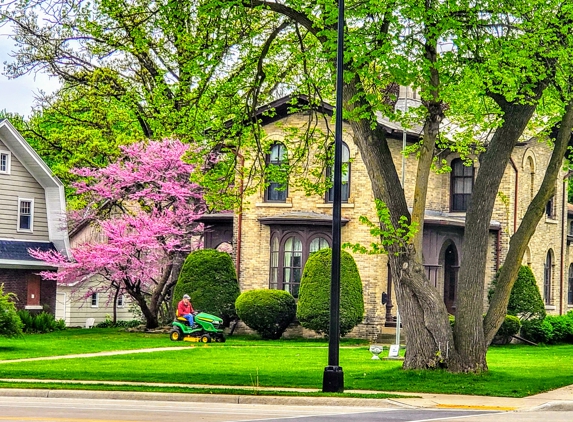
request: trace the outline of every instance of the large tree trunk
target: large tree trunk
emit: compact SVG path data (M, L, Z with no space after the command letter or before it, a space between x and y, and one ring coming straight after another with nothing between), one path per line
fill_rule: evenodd
M492 212L502 178L507 166L513 149L535 110L535 101L525 105L508 103L502 98L495 98L505 112L503 125L497 129L485 153L480 156L480 165L472 194L472 199L466 214L466 223L458 285L458 304L454 335L456 348L459 352L463 371L476 372L487 369L486 356L487 346L483 330L484 298L488 243ZM538 90L539 97L544 89L541 85Z
M567 106L559 127L550 161L545 173L544 178L539 190L530 204L522 220L518 229L511 238L508 252L503 266L498 277L496 288L484 321L484 335L486 345L490 344L504 320L511 291L516 280L523 256L540 220L544 213L545 207L550 198L554 195L556 183L571 136L573 125L573 102L570 102Z
M455 371L459 367L446 308L437 289L428 283L423 266L416 254L414 247L395 243L388 252L392 276L395 281L397 302L401 313L405 317L403 321L407 336L407 349L404 369L422 369L442 367ZM407 207L403 189L399 189L400 183L384 132L378 129L372 129L369 122L362 120L350 122L355 140L367 169L372 185L374 197L383 201L390 210L390 217L394 226L398 228L400 216L406 216L410 222L410 214ZM349 100L356 97L355 84L351 82L345 87L344 94L345 103L349 110L358 105L357 100L351 104Z

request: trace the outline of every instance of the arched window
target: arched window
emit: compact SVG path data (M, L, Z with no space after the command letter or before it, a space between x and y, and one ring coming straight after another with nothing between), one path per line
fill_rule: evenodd
M349 198L350 194L350 154L348 146L343 142L341 152L342 150L342 157L341 198L341 202L347 202ZM333 182L334 175L334 164L327 167L327 177ZM334 198L334 187L331 187L327 193L327 202L333 202ZM331 148L331 153L334 153L334 145Z
M266 171L267 175L267 187L265 193L265 200L269 202L285 202L288 194L288 185L287 152L286 147L282 144L276 143L271 146L269 154L267 156L267 167Z
M474 175L474 167L464 165L463 161L459 158L452 161L451 166L452 167L450 192L451 194L451 211L466 211L469 205L473 189Z
M550 305L552 299L551 295L552 285L552 250L548 251L544 267L544 288L543 292L544 302L546 305Z
M300 283L304 266L310 254L324 248L330 247L330 235L322 232L322 230L317 228L292 230L292 228L277 226L273 226L272 231L270 254L270 263L269 286L272 289L276 289L288 291L296 298L298 297Z
M568 305L573 305L573 264L570 264L568 278Z

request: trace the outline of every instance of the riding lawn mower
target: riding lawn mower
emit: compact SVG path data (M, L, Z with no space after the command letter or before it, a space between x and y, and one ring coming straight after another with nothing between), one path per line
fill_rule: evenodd
M226 341L223 329L223 320L216 316L202 312L199 312L194 315L194 321L195 323L192 328L184 317L178 316L175 319L172 324L173 327L170 332L170 339L173 341L184 341L208 343L212 341L219 342L224 342Z

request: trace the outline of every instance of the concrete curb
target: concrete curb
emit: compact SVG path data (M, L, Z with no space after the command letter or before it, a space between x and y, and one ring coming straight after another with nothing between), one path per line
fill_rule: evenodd
M393 402L389 399L366 399L323 397L262 396L206 394L162 393L106 391L31 389L0 389L0 395L11 397L58 398L91 399L116 400L133 400L179 402L220 403L247 404L289 405L308 406L346 406L367 407L401 409L414 407L397 402Z

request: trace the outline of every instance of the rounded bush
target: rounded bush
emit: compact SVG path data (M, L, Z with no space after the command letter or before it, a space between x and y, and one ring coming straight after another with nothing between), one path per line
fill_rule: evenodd
M294 320L296 313L296 303L294 297L288 292L281 290L275 290L263 289L261 290L252 290L242 293L237 299L235 305L236 310L239 317L246 325L257 332L264 339L279 339L289 325Z
M532 320L523 321L522 325L521 334L524 338L536 343L543 343L548 344L552 342L553 338L553 328L551 324L545 319L534 319Z
M507 314L517 316L522 320L537 319L542 319L546 317L545 306L534 276L529 266L522 265L519 270L517 278L511 292L507 308ZM491 298L497 282L498 273L493 281L487 298Z
M552 334L551 343L565 343L570 342L573 338L573 320L567 315L552 316L554 315L545 317L545 321L551 325L552 329Z
M306 263L301 280L297 313L297 317L303 327L313 330L320 334L329 334L330 316L330 296L332 249L328 248L312 253ZM360 276L354 259L347 251L341 251L340 276L340 335L344 336L363 320L364 312L363 290Z
M240 293L235 268L229 254L225 252L220 252L213 249L205 249L195 251L188 255L181 270L173 295L173 304L174 310L185 293L189 295L194 309L219 316L223 319L224 326L228 327L231 320L236 318L235 302Z
M510 343L513 336L519 333L521 328L521 324L520 320L516 316L510 315L506 315L504 321L500 327L493 340L493 344L506 344Z

